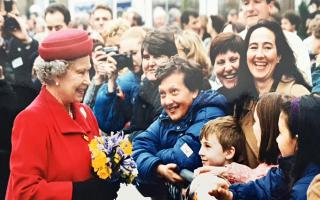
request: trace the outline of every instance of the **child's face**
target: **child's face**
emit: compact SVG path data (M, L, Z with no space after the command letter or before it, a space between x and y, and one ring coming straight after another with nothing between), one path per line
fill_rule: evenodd
M297 138L292 138L291 135L290 131L288 127L287 120L287 115L282 112L280 114L278 125L280 133L276 140L281 153L281 156L284 157L290 156L295 154L296 150L297 140Z
M223 166L228 163L226 163L226 153L223 149L221 145L218 140L217 136L214 134L212 134L207 137L209 138L202 138L201 141L201 147L199 153L200 156L202 161L203 166Z

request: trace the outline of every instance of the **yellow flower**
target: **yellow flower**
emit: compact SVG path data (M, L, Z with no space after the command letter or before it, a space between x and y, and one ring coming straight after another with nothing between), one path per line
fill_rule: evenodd
M94 149L92 149L90 150L93 158L97 157L98 154L102 152L98 149L96 148Z
M124 152L125 154L130 155L132 154L132 145L130 141L126 139L122 140L120 143L120 147Z
M106 166L104 167L97 172L98 177L102 179L108 179L106 178L110 177L111 173L112 173L112 169L110 167Z
M89 144L89 148L91 152L93 149L97 149L98 147L98 141L96 139L92 139Z
M102 152L101 151L97 153L99 154L96 154L92 161L92 166L94 169L94 171L98 171L96 170L99 169L101 166L105 166L106 162L107 164L107 159L106 155Z

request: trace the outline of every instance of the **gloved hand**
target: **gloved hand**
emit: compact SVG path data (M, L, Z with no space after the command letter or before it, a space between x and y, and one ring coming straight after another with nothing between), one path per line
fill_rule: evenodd
M114 181L104 180L96 178L91 178L91 179L81 182L73 182L72 200L89 200L93 199L98 200L112 200L116 198L117 196L117 191L119 190L120 186L120 182L118 181Z

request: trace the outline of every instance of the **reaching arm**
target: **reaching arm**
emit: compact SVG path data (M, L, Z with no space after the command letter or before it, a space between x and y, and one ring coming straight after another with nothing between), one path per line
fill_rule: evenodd
M157 120L145 131L136 136L133 141L133 157L136 163L138 168L139 176L142 180L151 180L153 179L158 175L154 172L156 172L156 168L159 164L163 164L159 157L155 156L160 146L160 139L159 134L160 130L159 125L159 120Z
M198 112L201 114L195 116L194 120L192 121L190 126L185 130L183 130L176 134L179 134L178 138L175 144L172 148L169 148L161 150L156 155L162 160L164 164L172 163L176 163L179 169L187 169L192 171L197 167L201 166L201 160L199 155L198 155L201 145L200 146L199 136L201 129L204 125L208 121L224 115L223 111L216 107L212 107L210 108L206 108Z
M124 104L127 102L125 102L118 97L115 92L111 93L109 93L107 89L108 85L107 84L103 84L103 85L99 90L97 95L95 104L94 109L94 113L97 119L99 126L104 132L109 133L112 131L116 131L121 130L129 119L127 119L123 110Z

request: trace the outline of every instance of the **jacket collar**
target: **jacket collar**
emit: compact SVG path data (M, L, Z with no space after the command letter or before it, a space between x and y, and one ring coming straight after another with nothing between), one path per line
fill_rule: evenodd
M201 109L205 107L218 107L223 110L225 111L226 110L228 105L227 102L226 98L222 95L212 90L208 90L206 91L200 91L197 97L195 98L186 114L180 121L188 121L192 119L194 114L195 113ZM160 120L171 120L165 110L163 108L162 112L159 117Z
M91 131L91 129L86 119L87 118L87 114L85 109L84 106L79 103L72 103L71 106L74 115L74 119L71 118L66 110L62 104L58 102L58 100L47 90L45 86L43 86L40 93L40 97L42 98L46 101L49 111L50 109L51 114L53 117L62 134L72 134L76 133L85 134Z

